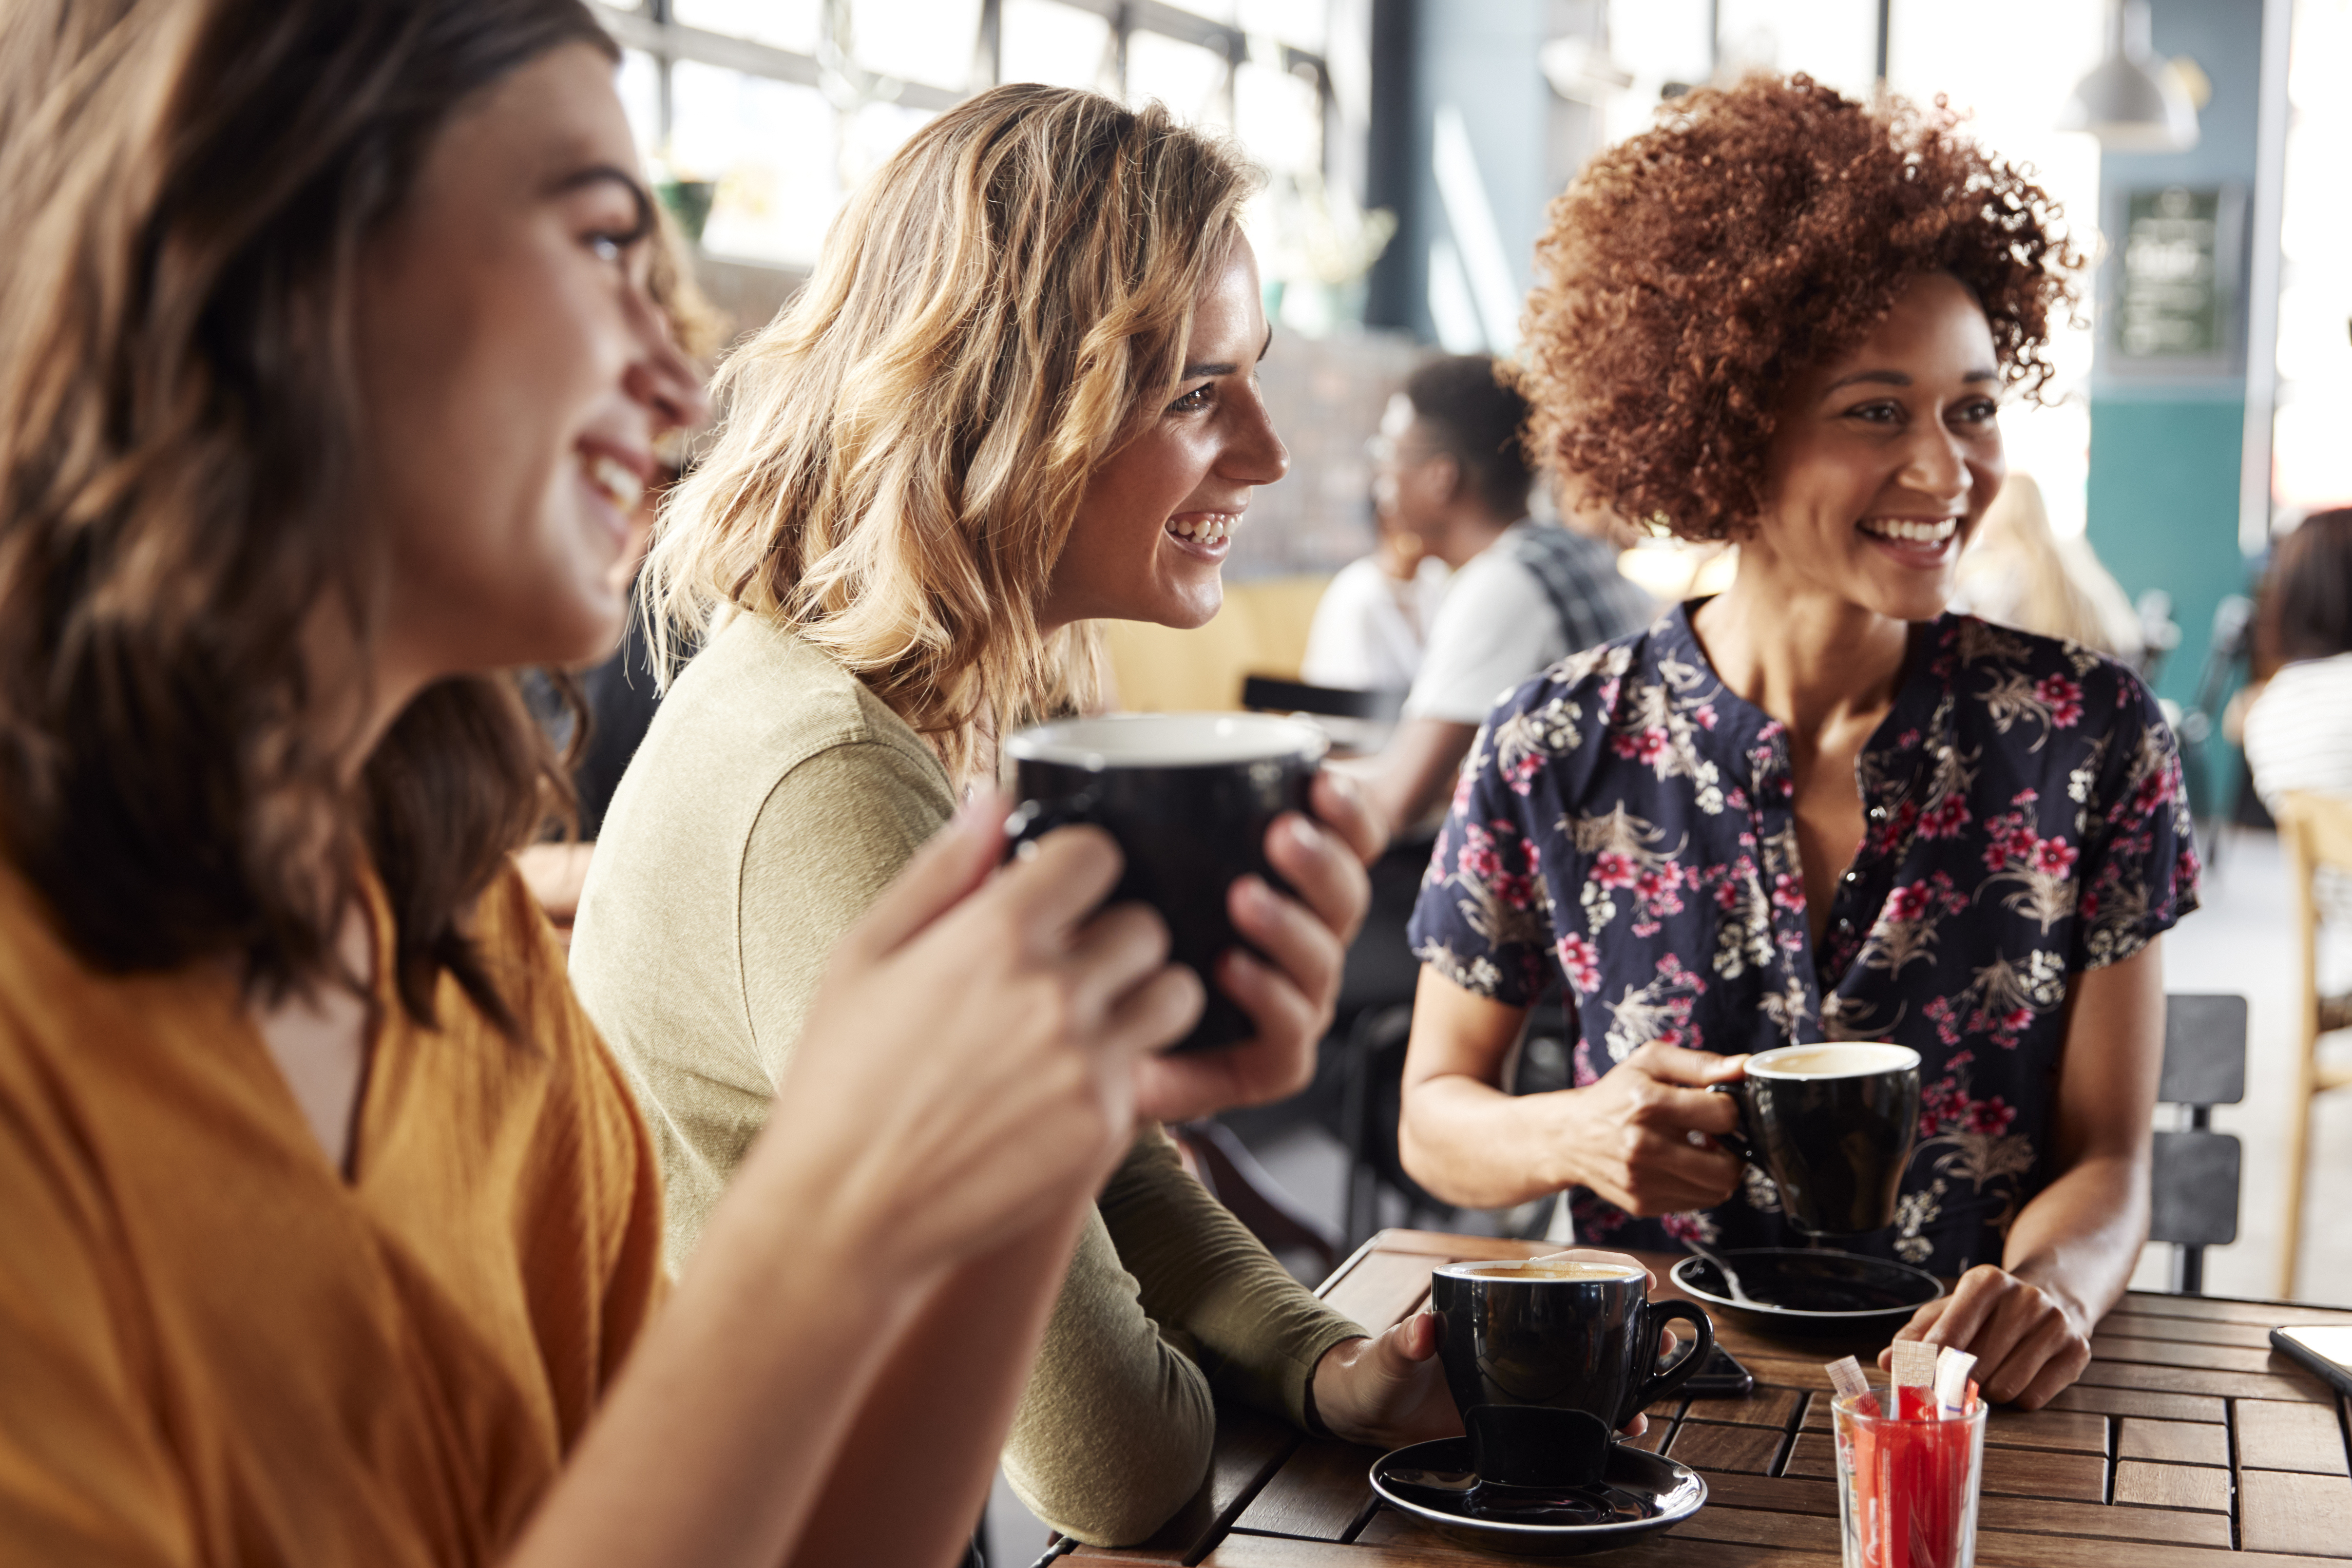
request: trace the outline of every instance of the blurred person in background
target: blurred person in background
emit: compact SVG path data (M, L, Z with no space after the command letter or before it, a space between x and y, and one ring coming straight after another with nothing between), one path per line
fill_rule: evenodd
M599 658L619 634L629 523L660 435L700 418L703 395L646 288L653 208L614 83L618 48L574 0L23 0L0 11L0 223L15 242L0 290L0 1561L20 1563L403 1565L950 1563L962 1555L1074 1238L1131 1135L1134 1098L1199 1012L1198 980L1165 964L1165 928L1138 905L1088 915L1119 874L1107 837L1073 830L1003 871L1004 800L985 791L834 949L773 1118L674 1286L661 1268L662 1192L649 1137L509 857L568 791L508 671ZM961 1369L908 1423L902 1393L925 1356Z
M1364 782L1367 797L1393 834L1410 834L1444 801L1480 722L1496 698L1559 658L1636 629L1654 608L1645 595L1619 574L1609 542L1528 516L1534 475L1522 446L1528 405L1489 355L1438 357L1413 372L1384 416L1378 487L1393 507L1397 522L1453 571L1395 732L1377 756L1346 766Z
M733 353L720 372L721 431L662 511L644 584L660 637L698 639L615 795L583 899L572 970L590 1011L634 1073L672 1187L668 1256L689 1268L799 1054L822 956L965 796L995 778L1000 735L1093 702L1100 663L1092 621L1114 617L1193 627L1222 605L1221 568L1256 487L1280 479L1289 460L1260 394L1255 368L1269 342L1253 252L1237 222L1252 177L1222 144L1184 128L1156 104L1133 112L1087 91L1024 84L982 91L917 131L849 200L799 299ZM1007 1479L1037 1515L1079 1540L1123 1544L1147 1537L1196 1492L1210 1462L1218 1398L1260 1408L1307 1429L1387 1446L1459 1429L1423 1317L1373 1336L1308 1293L1190 1175L1159 1126L1145 1127L1069 1251L1063 1290L1003 1457ZM1236 947L1206 976L1259 1024L1253 1042L1158 1061L1139 1100L1145 1116L1173 1121L1295 1092L1310 1074L1383 835L1350 788L1325 774L1306 815L1278 820L1265 847L1295 897L1253 877L1233 884L1229 911L1262 958ZM976 1373L943 1321L934 1367L902 1390L907 1440L925 1442L929 1405ZM990 1309L1027 1275L975 1273L954 1311Z
M1422 663L1427 638L1450 577L1450 567L1398 520L1391 486L1376 482L1372 507L1377 542L1371 554L1349 563L1334 575L1317 605L1301 663L1300 679L1307 683L1340 689L1402 692L1410 687Z
M2136 665L2143 650L2139 617L2126 595L2100 562L2086 537L2059 540L2053 531L2040 487L2030 474L2009 474L1960 559L1950 608L1999 624L2068 640Z
M2281 541L2263 586L2257 629L2257 658L2275 670L2244 712L2242 742L2255 787L2264 805L2275 811L2284 795L2293 791L2352 798L2352 507L2314 512Z
M2071 300L2074 258L2045 193L1964 137L1945 110L1853 102L1806 78L1757 78L1674 100L1654 129L1597 156L1551 208L1524 349L1535 447L1619 513L1740 547L1728 589L1675 607L1643 632L1562 661L1495 706L1465 769L1411 927L1423 966L1406 1066L1401 1148L1407 1172L1447 1201L1492 1207L1564 1191L1580 1240L1636 1247L1790 1246L1776 1189L1723 1143L1748 1052L1827 1039L1888 1039L1919 1054L1921 1131L1892 1226L1842 1245L1960 1279L1897 1336L1970 1350L1990 1398L2042 1405L2088 1364L2093 1327L2121 1295L2147 1237L2152 1114L2164 1035L2160 934L2196 906L2198 873L2176 745L2155 700L2132 670L2087 648L1948 612L1958 558L2004 481L2000 397L2046 384L2048 323ZM1560 978L1575 1025L1574 1088L1511 1098L1500 1082L1532 1001Z

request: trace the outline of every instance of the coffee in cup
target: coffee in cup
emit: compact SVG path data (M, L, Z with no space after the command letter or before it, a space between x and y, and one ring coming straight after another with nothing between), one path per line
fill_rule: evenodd
M1005 742L1021 802L1006 828L1017 845L1072 824L1093 824L1108 831L1122 849L1126 867L1110 900L1148 902L1164 918L1171 936L1171 961L1192 967L1207 985L1207 1001L1199 1025L1171 1049L1202 1049L1234 1044L1254 1036L1255 1026L1213 983L1213 963L1226 950L1244 944L1227 916L1227 893L1234 879L1253 872L1278 889L1286 887L1265 858L1265 838L1274 820L1285 811L1308 812L1310 784L1328 743L1320 731L1297 720L1248 713L1129 714L1059 721L1023 731Z
M1573 1259L1534 1259L1522 1262L1464 1262L1441 1266L1433 1272L1431 1305L1439 1321L1439 1356L1472 1447L1473 1464L1482 1484L1538 1488L1580 1487L1596 1482L1605 1471L1613 1434L1647 1405L1674 1394L1704 1363L1713 1346L1712 1324L1703 1310L1687 1301L1650 1302L1645 1272L1638 1267ZM1661 1329L1675 1320L1691 1323L1697 1341L1662 1372L1658 1364Z
M1779 1191L1783 1213L1794 1228L1811 1237L1854 1236L1885 1227L1894 1222L1898 1192L1916 1141L1920 1099L1919 1056L1908 1047L1884 1042L1824 1042L1777 1047L1748 1058L1744 1082L1716 1086L1740 1105L1740 1134L1722 1140L1771 1178Z

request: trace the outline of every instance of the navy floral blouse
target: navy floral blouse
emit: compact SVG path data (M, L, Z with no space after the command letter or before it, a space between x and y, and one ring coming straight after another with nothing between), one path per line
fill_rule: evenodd
M1894 1227L1841 1244L1947 1273L2000 1259L2006 1228L2050 1176L2049 1131L2071 974L2126 959L2196 906L2199 870L2174 739L2155 701L2133 672L2081 647L1952 614L1916 627L1895 704L1857 760L1867 826L1817 952L1809 932L1785 727L1720 684L1679 605L1643 632L1566 658L1501 701L1478 736L1433 853L1410 931L1419 958L1466 990L1513 1005L1529 1005L1557 976L1576 1023L1575 1082L1588 1085L1651 1039L1729 1055L1822 1039L1886 1039L1914 1047L1923 1058L1922 1125ZM1803 1245L1783 1228L1774 1187L1751 1167L1742 1189L1717 1208L1642 1221L1580 1188L1569 1195L1580 1242L1674 1250L1684 1237L1728 1247Z

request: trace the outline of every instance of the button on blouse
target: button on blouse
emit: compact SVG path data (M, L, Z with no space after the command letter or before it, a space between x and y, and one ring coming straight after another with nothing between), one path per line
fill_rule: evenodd
M2198 868L2176 744L2152 697L2125 666L2077 646L1951 614L1916 627L1894 705L1856 762L1867 826L1853 864L1838 879L1819 951L1809 933L1785 727L1720 683L1679 605L1642 633L1571 656L1503 700L1479 733L1436 846L1410 931L1416 954L1457 985L1511 1005L1529 1005L1556 978L1575 1018L1575 1081L1588 1085L1652 1039L1727 1055L1823 1039L1886 1039L1919 1051L1924 1091L1918 1141L1892 1228L1839 1244L1948 1273L1999 1259L2008 1225L2048 1179L2049 1124L2073 976L2131 956L2196 906ZM1793 1245L1770 1184L1751 1169L1741 1190L1717 1208L1643 1221L1579 1188L1569 1194L1580 1240L1624 1247Z

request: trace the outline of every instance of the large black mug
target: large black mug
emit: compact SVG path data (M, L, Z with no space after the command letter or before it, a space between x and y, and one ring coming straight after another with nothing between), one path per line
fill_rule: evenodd
M1520 1261L1468 1261L1440 1266L1432 1274L1432 1308L1439 1321L1439 1352L1444 1374L1471 1444L1474 1468L1482 1483L1538 1488L1590 1486L1604 1474L1614 1433L1645 1407L1677 1392L1707 1359L1715 1339L1706 1312L1688 1301L1649 1301L1646 1273L1639 1267L1567 1258L1538 1258ZM1673 1320L1689 1322L1697 1340L1663 1370L1659 1364L1661 1329Z
M1786 1219L1798 1231L1814 1237L1851 1237L1892 1225L1900 1187L1916 1140L1921 1094L1918 1054L1906 1047L1883 1042L1826 1042L1778 1047L1749 1057L1743 1082L1716 1086L1740 1104L1740 1134L1721 1140L1774 1181Z
M1228 892L1234 880L1250 872L1287 891L1264 856L1267 831L1279 814L1309 811L1309 789L1328 742L1316 727L1297 720L1247 713L1126 715L1064 721L1019 731L1003 748L1014 763L1020 804L1007 827L1016 846L1067 825L1093 824L1108 831L1124 852L1125 870L1110 899L1147 902L1160 913L1171 932L1171 961L1192 967L1208 989L1205 1008L1197 1026L1171 1049L1204 1049L1238 1043L1256 1033L1253 1021L1215 986L1213 965L1225 951L1244 944L1227 915Z

